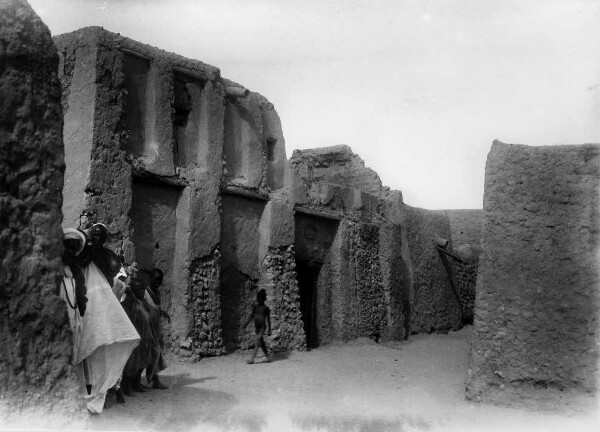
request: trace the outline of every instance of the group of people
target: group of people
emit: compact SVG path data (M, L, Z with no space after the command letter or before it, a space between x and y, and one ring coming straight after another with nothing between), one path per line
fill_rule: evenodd
M103 410L107 392L111 389L115 391L117 402L124 403L126 395L149 390L142 382L142 372L146 371L147 384L156 389L165 389L157 374L166 367L162 351L161 318L171 319L161 308L159 289L163 281L163 272L157 268L150 270L139 270L135 263L125 269L123 259L105 246L108 235L107 227L100 223L87 225L80 220L80 227L64 229L63 279L60 289L60 294L67 306L70 323L73 331L73 360L82 385L82 392L90 412L99 414Z
M160 269L140 270L135 263L125 268L123 258L105 246L108 235L107 227L101 223L91 224L89 214L85 211L80 218L79 228L64 228L63 280L60 289L60 295L65 301L73 334L73 358L81 383L88 410L93 413L102 413L108 390L115 390L117 403L125 403L125 397L149 389L141 382L144 369L147 382L153 389L165 389L157 374L166 368L161 333L161 318L170 319L169 315L162 309L159 290L163 282L163 273ZM244 327L253 321L255 326L255 346L249 363L253 364L259 348L263 350L267 363L270 359L263 336L271 333L270 309L265 305L266 291L262 289L257 292L257 301Z

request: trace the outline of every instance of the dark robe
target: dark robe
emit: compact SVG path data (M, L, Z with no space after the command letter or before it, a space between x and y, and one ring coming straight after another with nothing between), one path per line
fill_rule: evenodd
M111 250L102 246L86 245L84 249L78 257L78 261L82 267L87 267L92 260L97 267L98 267L111 287L113 286L114 279L118 273L121 267L119 256Z
M150 311L150 323L153 337L157 342L152 351L152 361L146 365L146 376L149 383L157 373L166 368L166 364L162 352L163 343L162 345L161 324L160 301L159 299L158 305L155 300L156 294L148 286L146 291L150 299L150 301L145 302L149 305Z
M122 305L141 338L140 344L133 351L124 369L124 375L130 377L134 377L142 370L153 364L156 354L157 347L160 351L159 343L153 328L153 318L152 320L153 308L144 300L140 300L133 295L128 295L122 303Z

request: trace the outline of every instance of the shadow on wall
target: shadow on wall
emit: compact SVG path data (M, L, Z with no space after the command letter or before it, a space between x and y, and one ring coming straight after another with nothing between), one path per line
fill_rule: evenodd
M223 341L228 352L232 352L241 346L245 347L249 340L245 340L241 327L250 312L256 296L258 263L259 227L260 219L265 207L264 202L236 196L222 195L222 237L221 241L222 257L221 288L220 286L223 336Z

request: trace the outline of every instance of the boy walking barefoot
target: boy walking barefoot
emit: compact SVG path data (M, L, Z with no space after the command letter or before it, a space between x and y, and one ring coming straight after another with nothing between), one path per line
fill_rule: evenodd
M249 364L253 364L259 348L262 348L266 358L266 362L270 362L270 359L264 339L265 330L267 335L271 336L271 330L270 311L269 307L265 305L266 297L266 291L262 289L257 292L257 304L254 305L252 313L243 328L246 328L251 321L254 321L255 329L255 344L253 353L251 359L246 362Z

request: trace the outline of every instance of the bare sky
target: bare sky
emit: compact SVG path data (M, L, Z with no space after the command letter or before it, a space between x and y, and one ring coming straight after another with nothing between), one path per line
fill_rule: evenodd
M282 120L288 156L295 149L348 144L380 175L384 184L403 191L405 203L426 208L482 208L485 162L492 140L533 145L572 144L600 141L600 0L303 0L176 0L28 0L55 35L95 24L139 41L217 66L224 76L266 96L274 104Z

